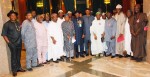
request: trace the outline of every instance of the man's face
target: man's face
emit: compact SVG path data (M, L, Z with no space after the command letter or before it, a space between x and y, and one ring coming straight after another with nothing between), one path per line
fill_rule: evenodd
M57 22L58 17L57 14L53 14L52 19L54 22Z
M140 6L138 5L136 5L134 9L135 13L139 13L140 11Z
M131 16L131 12L127 11L127 17L130 17Z
M90 10L87 10L85 11L86 15L90 15Z
M29 13L26 15L26 19L30 20L31 22L32 18L32 14L30 13Z
M9 17L11 21L13 21L17 20L17 17L14 13L9 16Z
M99 20L101 16L101 14L97 14L96 16L97 20Z
M68 13L68 16L71 17L72 17L72 13Z
M81 15L78 13L76 13L75 16L77 18Z
M32 11L32 16L35 17L36 16L36 12L34 11Z
M106 15L108 19L111 18L112 15L109 11Z
M102 15L102 18L105 19L106 19L106 15Z
M59 15L59 17L63 17L63 12L60 12Z
M65 16L64 19L65 17L65 21L69 21L70 20L69 16Z
M46 15L45 18L46 21L49 21L50 19L49 15Z
M43 19L42 15L38 15L37 17L37 21L40 23L42 23Z
M121 8L116 8L116 12L119 13L121 12Z

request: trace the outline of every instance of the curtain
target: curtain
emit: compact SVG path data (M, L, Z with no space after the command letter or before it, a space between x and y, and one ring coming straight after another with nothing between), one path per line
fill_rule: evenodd
M64 0L64 3L66 11L70 11L74 12L74 0Z

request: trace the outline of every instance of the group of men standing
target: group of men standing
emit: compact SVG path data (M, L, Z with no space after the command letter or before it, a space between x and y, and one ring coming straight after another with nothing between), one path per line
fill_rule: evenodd
M135 7L135 13L133 14L131 10L128 10L126 16L122 11L122 6L118 4L116 7L117 13L113 15L113 13L109 11L106 14L99 11L95 14L95 18L92 14L91 16L91 10L86 8L85 13L86 15L82 16L82 15L79 11L75 11L74 15L73 17L72 12L68 11L68 13L64 14L62 10L59 10L58 13L52 13L50 18L50 14L44 14L46 15L41 14L35 15L35 11L29 12L26 13L26 20L24 20L21 26L17 20L17 17L18 13L13 11L11 11L6 15L11 19L3 25L2 35L7 43L9 48L10 48L11 54L11 64L13 75L16 76L18 71L24 72L26 71L21 68L20 60L21 54L22 40L23 41L25 46L26 52L26 67L28 71L32 71L34 67L40 67L52 60L56 63L64 59L64 55L65 56L67 60L73 59L75 57L84 57L90 55L101 56L102 53L106 56L111 56L111 58L113 58L117 56L120 58L124 56L132 56L131 59L140 62L146 55L145 46L146 48L146 30L147 30L146 26L148 22L148 20L146 14L140 12L140 5L137 4ZM51 22L50 20L51 17Z

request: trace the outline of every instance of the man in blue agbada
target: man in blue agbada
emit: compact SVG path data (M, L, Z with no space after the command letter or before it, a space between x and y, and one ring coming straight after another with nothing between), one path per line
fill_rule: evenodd
M87 57L89 54L88 50L89 52L89 47L91 47L87 45L91 42L90 39L90 27L92 24L93 19L94 21L94 16L91 15L91 10L90 9L86 9L85 11L86 15L83 16L84 28L84 36L85 34L84 42L86 54Z
M75 18L73 18L74 27L75 31L76 41L74 45L76 53L76 57L80 57L78 56L83 57L84 57L83 52L84 47L83 49L84 37L83 33L84 35L83 31L84 25L83 24L83 20L80 16L80 12L77 11L73 14L75 14Z
M115 38L116 35L117 23L115 19L113 18L112 17L112 13L110 12L107 13L107 18L105 24L105 28L104 32L105 36L104 35L105 41L106 43L108 48L106 53L106 57L107 56L111 55L112 57L110 58L114 58L115 56L115 50L116 42L115 44L116 40L116 36Z

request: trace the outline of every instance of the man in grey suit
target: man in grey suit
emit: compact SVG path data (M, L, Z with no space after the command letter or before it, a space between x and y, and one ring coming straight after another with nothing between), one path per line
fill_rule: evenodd
M33 70L32 67L36 67L37 65L37 48L36 37L35 30L32 20L32 16L31 12L27 12L26 15L26 20L24 20L24 22L22 24L22 30L21 31L22 39L24 42L26 50L26 67L28 71L32 71Z
M115 38L116 34L117 24L116 20L113 18L112 19L112 14L113 13L109 12L105 15L107 15L107 18L105 24L104 36L105 35L104 37L108 48L106 54L106 56L111 55L111 58L114 58L115 56L115 46L116 44L115 43L116 39Z

